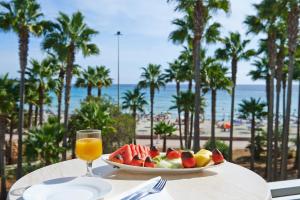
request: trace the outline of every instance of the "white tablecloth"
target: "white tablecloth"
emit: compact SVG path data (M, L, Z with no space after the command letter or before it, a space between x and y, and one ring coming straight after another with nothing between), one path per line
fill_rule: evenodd
M265 180L253 172L240 166L227 162L219 167L212 168L199 173L176 175L159 175L168 180L166 187L169 194L176 200L246 200L271 200L271 195ZM8 195L8 200L22 200L22 192L28 187L46 180L62 177L75 177L85 174L86 170L86 166L84 162L77 159L62 162L45 167L28 174L17 181L12 187ZM158 175L136 174L131 174L114 168L106 164L100 159L94 161L93 165L95 174L101 174L102 178L112 184L113 190L105 199L112 199L124 192Z

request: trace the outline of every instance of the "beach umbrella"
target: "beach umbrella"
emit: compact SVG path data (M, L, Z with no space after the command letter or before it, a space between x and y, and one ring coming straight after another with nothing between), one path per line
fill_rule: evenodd
M225 122L224 125L224 129L230 129L231 128L231 124L229 122Z

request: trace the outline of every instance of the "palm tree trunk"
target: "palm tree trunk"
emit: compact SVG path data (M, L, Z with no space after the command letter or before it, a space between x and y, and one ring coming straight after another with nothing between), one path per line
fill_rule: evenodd
M9 144L8 151L7 156L8 154L7 162L8 160L8 164L12 164L12 141L13 137L14 121L12 116L10 120L9 136Z
M273 175L273 180L276 180L277 178L277 166L278 158L277 160L278 152L278 144L279 126L279 115L280 99L281 81L280 75L278 74L276 85L276 101L275 122L275 126L274 143L274 156Z
M234 120L234 114L235 98L235 94L236 80L237 66L237 62L236 58L233 58L232 61L232 83L233 83L232 87L231 102L231 107L230 124L230 131L229 148L229 161L232 161L233 142L233 138Z
M251 153L250 168L253 172L254 171L254 167L255 157L254 159L255 151L255 116L253 112L252 116L251 125L251 144L250 151Z
M286 109L285 111L286 105L286 80L283 80L282 84L283 84L282 88L283 92L282 97L282 109L283 109L282 113L282 117L283 121L284 121L285 117L285 113ZM284 124L283 122L283 126L284 126Z
M178 117L179 134L180 140L180 148L183 149L183 141L182 134L181 119L181 112L180 107L177 107ZM176 83L176 92L177 96L179 96L180 90L180 83L178 80Z
M62 154L62 159L65 160L66 160L67 154L66 156L67 141L68 123L69 108L70 102L71 85L72 77L73 66L75 58L75 48L73 44L72 43L69 47L68 52L67 64L66 75L65 95L65 102L64 121L64 126L65 132L63 138L63 146L65 149L63 153Z
M192 140L193 136L193 120L194 116L192 111L191 113L190 122L190 128L189 137L188 148L191 149Z
M230 130L229 148L229 161L232 161L233 143L233 136L234 120L234 112L235 96L235 86L232 87L231 100L231 110L230 127L231 125Z
M61 121L61 116L62 100L62 96L64 84L65 71L63 65L62 65L60 70L59 77L60 85L59 85L57 98L58 104L57 116L59 124Z
M7 120L5 116L1 116L0 114L0 168L1 184L1 188L0 199L6 199L6 184L5 167L5 150L4 146L5 140L5 136Z
M17 180L22 177L22 155L23 157L22 148L22 144L23 144L22 140L24 124L24 106L25 86L25 72L27 64L28 51L29 37L29 32L26 28L22 27L20 27L19 36L19 51L20 71L20 76L21 74L20 81L19 102L18 131L18 154L17 167L16 178Z
M217 95L217 91L213 89L212 91L211 89L211 140L212 148L214 149L216 146L216 137L215 132L216 116L216 105Z
M166 146L167 140L167 136L168 135L164 134L163 139L163 152L166 152L166 148L167 144Z
M38 115L39 109L38 105L35 105L35 114L34 125L36 128L38 121Z
M153 115L154 99L155 91L154 91L155 89L150 87L150 108L151 106L150 113L150 118L151 116L150 123L150 146L153 146L153 123L154 119Z
M61 114L62 100L62 90L60 90L57 97L58 104L57 117L59 124L61 121Z
M297 170L297 178L300 178L300 163L299 165L300 157L300 80L297 82L299 82L298 91L298 109L297 126L297 145L296 145L297 147L295 163L295 166Z
M192 133L193 132L191 132L193 128L190 125L192 125L193 124L192 121L193 120L192 117L192 113L190 112L189 111L187 115L188 119L188 122L187 122L189 125L187 128L188 129L187 132L187 148L190 149L191 147L191 142L192 136L191 138ZM191 92L192 92L192 88L193 84L192 85L192 80L193 79L189 80L188 87L188 91Z
M98 86L98 97L100 98L102 95L102 88Z
M87 95L88 97L92 95L92 86L89 84L87 87Z
M188 144L188 140L189 126L189 112L190 111L186 110L184 112L184 124L185 122L184 127L184 132L185 144L185 148L187 149L189 148Z
M273 119L274 99L274 79L275 75L276 55L276 32L272 31L269 31L268 36L268 43L269 63L271 74L270 72L269 92L268 113L267 134L267 164L266 162L267 170L267 180L270 181L273 179L272 166L273 154L272 156L273 148Z
M44 90L42 85L40 85L39 90L39 125L41 126L43 123L43 116L44 108L43 110L44 98Z
M136 117L136 112L134 109L132 116L134 120L134 130L132 131L134 131L133 135L134 139L134 144L136 145L137 144L136 139L136 122L137 124Z
M75 150L76 142L76 134L72 134L69 138L71 142L71 158L74 159L76 158Z
M200 72L201 66L200 57L201 41L202 36L204 28L204 8L203 3L201 0L197 0L194 12L194 21L193 19L194 26L194 30L193 51L194 76L195 86L195 102L194 133L194 137L193 148L194 152L198 152L200 148L200 113L201 109L200 100L201 102L200 95L200 89L201 85L200 80Z
M32 125L32 118L33 108L33 104L31 103L29 103L28 110L28 129L30 129Z
M192 88L193 84L192 85L192 80L189 80L188 87L188 91L191 92L192 92Z
M283 142L282 145L282 154L283 156L281 166L281 179L286 179L287 175L287 168L288 146L289 136L290 114L291 109L292 93L292 86L293 76L295 61L295 53L297 46L297 40L299 29L298 30L299 24L299 18L300 8L299 8L297 3L293 4L291 9L288 14L288 48L289 56L288 77L288 84L287 99L286 114L284 122Z

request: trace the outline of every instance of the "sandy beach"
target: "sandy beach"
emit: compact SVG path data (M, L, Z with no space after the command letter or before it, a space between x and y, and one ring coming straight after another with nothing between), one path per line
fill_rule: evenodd
M250 124L246 121L241 121L243 123L235 124L234 129L234 136L233 149L245 149L248 144L249 146L250 136ZM138 121L136 135L137 133L137 143L145 145L150 145L150 140L149 142L150 134L150 120L146 118L143 118ZM211 124L211 120L206 120L200 124L200 142L201 146L204 145L207 140L210 136ZM229 142L229 133L230 135L229 129L225 130L220 128L216 125L216 138L222 140L228 144ZM178 137L179 135L179 130L178 125L176 125L177 131L172 135L174 136L168 138L167 145L169 147L178 148L180 145ZM290 139L296 138L297 125L295 121L292 121L290 128ZM156 146L161 147L163 142L155 134L154 136L155 140L154 143ZM259 127L266 130L266 122L262 122ZM175 123L175 119L169 119L170 123ZM182 123L182 130L184 129L184 125ZM225 122L217 122L220 124ZM158 122L154 122L154 126L155 124Z
M238 123L234 124L234 136L233 149L245 149L249 145L250 139L250 130L251 126L249 122L243 120ZM136 134L137 136L137 143L140 144L150 146L150 121L149 117L141 117L137 122ZM174 117L169 116L164 120L170 123L175 124L176 130L171 137L168 137L167 144L168 147L176 148L180 148L179 133L179 127ZM211 120L203 120L205 121L200 123L200 145L203 146L209 138L211 133L210 134L211 128ZM230 123L227 121L218 121L215 128L216 135L216 139L222 140L229 145L229 133L230 135L229 129L225 130L217 126L226 123ZM290 140L296 138L297 127L296 120L292 118L290 128ZM154 144L161 148L162 146L162 140L156 135L154 135ZM258 127L266 130L266 121L262 121ZM17 142L18 136L15 129L13 136L13 141ZM154 125L158 123L159 115L155 116L156 120L154 121ZM45 113L45 120L49 117L50 113ZM6 134L5 139L7 141L9 141L9 134ZM182 133L183 135L184 126L182 122ZM294 143L290 142L292 145Z

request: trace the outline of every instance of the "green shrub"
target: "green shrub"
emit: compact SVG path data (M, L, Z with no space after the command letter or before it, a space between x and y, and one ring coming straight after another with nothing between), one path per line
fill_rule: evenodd
M134 118L130 115L121 113L116 105L113 104L105 98L90 97L83 102L82 101L80 108L75 110L75 114L71 117L69 125L71 134L70 137L75 138L76 133L78 130L89 129L97 129L102 131L103 147L103 153L109 153L123 145L127 143L131 143L133 138L134 126Z
M121 146L133 142L134 130L134 120L132 116L128 114L124 114L120 113L113 117L113 122L112 126L115 131L109 132L105 132L102 137L103 137L103 149L104 153L110 153L114 151Z
M261 159L261 155L264 151L265 148L266 150L267 140L266 131L262 130L259 130L255 136L254 141L255 142L254 145L254 158L255 160L259 160ZM248 148L250 151L251 144L250 144L245 148Z
M216 140L215 143L216 148L222 153L225 159L228 159L229 155L229 147L225 142L218 140ZM211 140L209 140L204 144L204 148L209 150L212 151L213 149Z
M42 165L48 165L59 161L59 154L63 152L64 148L59 146L62 141L63 137L63 126L56 121L55 119L50 117L48 120L48 122L39 127L32 128L29 132L28 137L24 140L25 148L25 152L26 158L28 162L39 160L41 161Z

